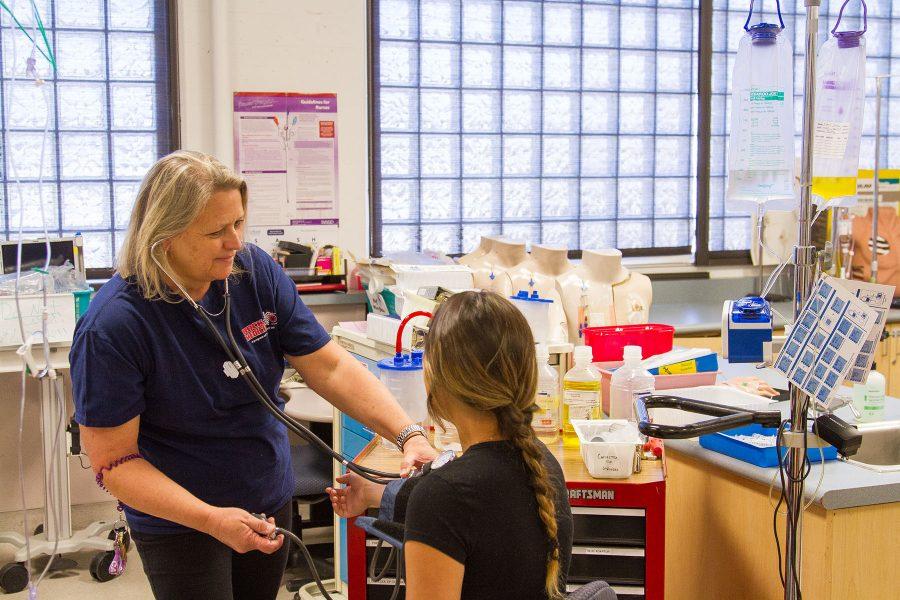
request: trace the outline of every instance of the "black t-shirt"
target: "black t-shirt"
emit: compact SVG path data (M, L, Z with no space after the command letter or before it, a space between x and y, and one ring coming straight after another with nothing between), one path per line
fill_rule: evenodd
M520 452L507 441L474 444L459 458L425 475L412 490L405 513L406 529L405 540L420 542L436 549L465 565L461 599L545 599L546 558L550 545L538 512L537 500L529 484L529 476ZM562 469L553 455L542 445L545 455L544 463L555 489L561 581L564 586L571 557L573 525Z

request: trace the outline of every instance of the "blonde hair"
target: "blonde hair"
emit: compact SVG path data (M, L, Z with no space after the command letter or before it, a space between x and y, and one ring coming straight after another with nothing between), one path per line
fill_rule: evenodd
M247 206L247 186L243 178L211 156L200 152L179 150L162 158L153 165L144 178L132 211L127 236L118 256L117 269L122 278L133 278L147 300L161 299L172 303L181 299L170 291L164 274L153 258L171 273L171 266L164 249L159 246L162 242L180 234L196 219L215 192L236 190L240 192L245 213Z
M428 399L429 414L436 423L443 425L447 419L446 398L454 398L475 409L493 412L497 419L500 432L521 452L537 502L539 515L548 539L547 567L545 589L550 600L561 598L559 577L560 557L557 533L555 494L543 461L543 452L531 426L537 383L537 373L534 340L526 319L512 303L496 294L488 292L462 292L454 295L440 305L431 322L425 345L425 374L432 391Z

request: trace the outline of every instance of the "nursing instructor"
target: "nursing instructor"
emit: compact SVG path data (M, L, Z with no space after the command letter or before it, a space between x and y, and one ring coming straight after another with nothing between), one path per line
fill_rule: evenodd
M275 599L289 554L282 538L266 539L276 526L290 529L293 477L287 431L253 394L245 380L222 368L228 357L186 295L195 302L226 340L226 314L240 350L271 399L283 408L277 393L286 358L315 392L341 410L402 447L404 473L437 453L378 379L332 340L299 297L293 282L266 252L243 242L248 195L246 181L214 158L198 152L178 151L159 160L145 176L133 208L127 236L118 254L117 272L97 293L76 329L70 356L76 420L81 426L83 444L99 483L124 505L125 514L153 594L160 600L200 598L212 600ZM225 311L225 280L229 283L231 311ZM266 513L268 522L253 517L250 513Z

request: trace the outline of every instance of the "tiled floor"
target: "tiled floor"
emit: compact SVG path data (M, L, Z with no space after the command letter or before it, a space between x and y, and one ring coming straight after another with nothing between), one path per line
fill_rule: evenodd
M78 562L77 568L50 573L40 585L38 591L38 599L93 600L100 598L114 598L118 600L154 600L149 585L143 572L139 556L136 551L129 552L126 572L122 576L105 583L99 583L92 578L88 570L92 558L96 552L88 551L65 556ZM115 519L114 503L102 503L98 504L77 506L73 508L73 527L77 529L97 520L106 520ZM22 531L22 516L20 511L13 513L0 513L0 531ZM0 543L0 565L4 565L13 559L13 546ZM14 594L4 595L0 594L0 600L28 600L28 590ZM42 520L41 511L30 511L29 516L29 524L32 528ZM294 596L282 587L277 597L278 600L287 600Z

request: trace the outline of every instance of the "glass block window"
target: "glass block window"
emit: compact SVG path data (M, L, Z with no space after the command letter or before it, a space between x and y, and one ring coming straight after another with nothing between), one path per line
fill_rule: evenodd
M730 79L749 4L747 0L713 0L713 38L710 173L710 216L709 251L746 250L754 240L750 217L726 210L724 203L727 156L727 136L730 130ZM900 166L900 0L869 0L868 4L868 30L866 34L867 75L890 74L894 76L883 83L881 165L886 168ZM801 155L806 25L806 10L802 0L781 0L782 16L794 49L794 103L795 151L797 158ZM867 93L859 168L873 168L875 144L875 79L867 79ZM820 43L829 36L844 0L822 0L820 9L819 36ZM840 29L862 29L860 2L852 1L846 7ZM764 19L755 12L753 22L777 22L774 0L764 0L753 3L764 9Z
M687 253L693 242L695 204L698 0L625 1L433 0L377 0L373 26L374 50L374 254L430 249L448 253L468 252L482 235L503 234L511 238L578 250L616 247L630 253L655 252Z
M168 18L165 0L38 0L37 5L58 65L55 72L41 52L35 52L37 75L46 82L38 87L26 73L26 62L32 52L32 44L4 10L0 19L0 60L2 64L0 102L2 117L0 225L5 239L17 239L22 205L25 236L41 236L41 202L50 236L83 233L87 268L112 268L116 249L121 245L141 178L156 159L172 150L168 52ZM31 36L33 23L29 1L18 1L15 15ZM42 144L46 153L42 173L40 169Z

